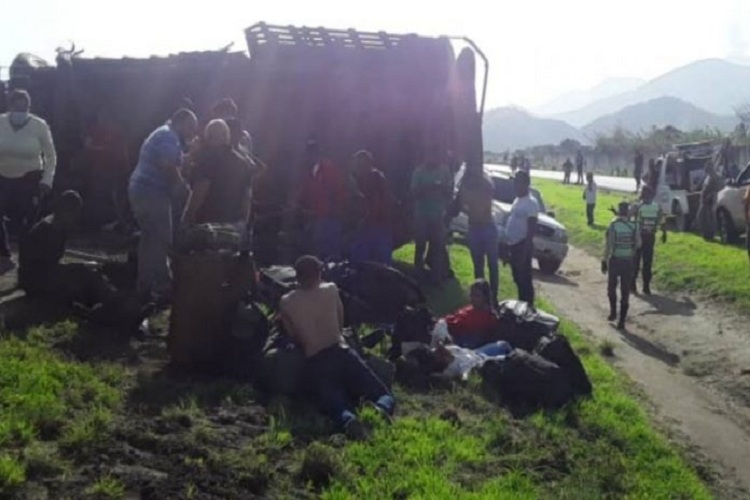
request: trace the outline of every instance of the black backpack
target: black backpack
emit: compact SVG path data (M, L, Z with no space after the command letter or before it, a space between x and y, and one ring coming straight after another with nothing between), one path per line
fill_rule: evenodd
M571 346L567 338L562 335L556 334L550 337L542 337L533 352L558 365L568 376L571 382L573 391L576 396L587 396L592 394L592 385L587 375L580 359Z
M560 323L559 318L543 311L533 309L526 302L514 300L507 300L500 303L499 312L498 340L505 340L515 348L531 352L542 337L550 336L557 332Z
M431 343L431 332L436 322L432 312L426 307L423 306L419 307L408 307L404 308L397 318L394 327L392 335L392 345L388 358L395 359L402 355L401 344L405 342L410 342L428 345Z
M553 362L547 360L536 354L531 354L525 351L517 349L503 360L489 359L482 367L479 372L486 387L491 389L499 395L503 402L512 407L521 408L538 408L553 409L561 407L573 398L573 391L571 382L566 372Z

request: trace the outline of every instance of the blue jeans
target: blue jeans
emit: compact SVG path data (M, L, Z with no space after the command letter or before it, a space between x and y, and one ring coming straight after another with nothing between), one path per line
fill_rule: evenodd
M493 299L497 300L499 288L499 242L497 229L494 224L488 224L484 226L474 227L470 227L468 237L468 243L473 263L475 279L484 279L485 275L485 260L489 271L489 282L493 295Z
M327 260L340 258L342 233L342 225L340 219L333 217L319 217L314 221L313 238L316 256L322 260Z
M391 233L387 228L379 227L361 228L354 236L354 240L351 245L350 254L351 261L355 263L368 262L375 262L387 265L392 264L392 251L393 247Z
M306 375L310 397L315 401L322 413L330 417L338 426L344 426L350 421L356 418L356 407L360 399L365 399L375 404L390 416L395 408L395 400L387 388L355 351L345 346L335 345L320 352L307 360Z
M483 346L477 349L474 349L475 352L481 355L488 357L492 357L505 356L511 353L513 349L511 345L507 342L503 341L498 341Z

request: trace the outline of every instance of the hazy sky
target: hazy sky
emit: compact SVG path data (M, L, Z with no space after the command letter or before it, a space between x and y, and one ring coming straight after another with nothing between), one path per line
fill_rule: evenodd
M595 0L463 0L458 2L395 0L367 2L331 0L212 0L206 2L183 0L1 0L3 21L0 30L0 66L8 66L17 52L31 52L53 60L55 48L72 40L90 56L146 55L219 48L234 40L243 49L242 29L261 20L273 23L410 32L430 35L451 34L471 36L485 51L491 60L489 105L512 103L532 107L569 90L592 87L606 78L619 77L651 78L693 60L712 57L747 58L750 54L750 0L713 0L709 2L690 2L678 0L633 0L623 1Z

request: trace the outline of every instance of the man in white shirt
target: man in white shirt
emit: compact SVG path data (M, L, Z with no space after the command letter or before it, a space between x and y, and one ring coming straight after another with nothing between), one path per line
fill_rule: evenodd
M363 439L366 435L366 431L356 415L356 405L361 398L368 401L389 420L395 408L394 399L384 384L355 352L345 344L342 335L344 323L344 310L335 284L322 282L321 274L322 264L316 257L303 256L294 264L300 288L281 298L280 311L286 333L303 348L306 359L306 380L312 397L322 412L332 418L352 439Z
M27 92L15 89L8 97L9 112L0 116L0 276L16 267L11 258L7 232L4 221L5 217L20 222L21 234L25 233L31 226L36 200L51 193L57 159L50 129L46 122L30 113L31 98Z
M532 271L533 247L533 241L539 213L539 205L536 199L530 195L530 177L526 172L520 171L515 174L514 182L516 193L516 198L512 206L506 226L506 240L510 248L510 258L513 277L518 289L519 299L526 302L533 307L534 303L534 292Z
M590 171L587 175L587 185L585 191L584 189L583 197L586 203L587 223L589 227L594 227L594 216L597 197L597 186L594 180L594 174Z

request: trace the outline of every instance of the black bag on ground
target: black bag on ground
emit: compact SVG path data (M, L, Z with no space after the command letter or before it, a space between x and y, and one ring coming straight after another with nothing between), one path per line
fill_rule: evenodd
M499 314L498 340L507 341L514 348L531 352L542 337L552 335L557 332L560 323L559 318L543 311L534 309L526 302L515 300L507 300L500 303Z
M542 337L533 352L558 365L561 369L565 371L570 379L574 394L578 396L589 396L592 392L592 385L587 375L580 359L573 349L568 340L564 335L556 334L550 337Z
M306 360L303 351L284 335L278 333L270 338L264 350L258 366L255 379L259 389L269 395L294 395L299 389Z
M573 391L570 379L565 371L554 363L545 359L538 355L517 349L503 360L488 360L479 371L485 385L495 391L506 404L516 407L553 409L561 407L573 398Z
M415 307L426 304L426 299L419 286L415 281L398 270L385 265L369 262L355 264L348 262L343 262L328 266L324 271L324 278L336 284L342 293L354 298L361 304L366 304L368 308L353 309L348 314L351 324L373 323L371 324L394 323L406 306Z
M253 303L239 305L231 328L230 337L226 347L225 360L225 370L227 374L248 381L254 377L263 355L263 351L268 339L271 325L268 319L260 308Z
M283 296L297 288L296 273L293 267L287 266L274 266L261 269L259 273L258 294L264 303L275 310L278 309L279 302Z
M396 319L392 337L392 345L389 355L389 359L395 359L401 356L402 352L401 347L402 343L409 342L429 345L431 342L431 332L435 324L435 320L431 311L426 307L405 307Z

